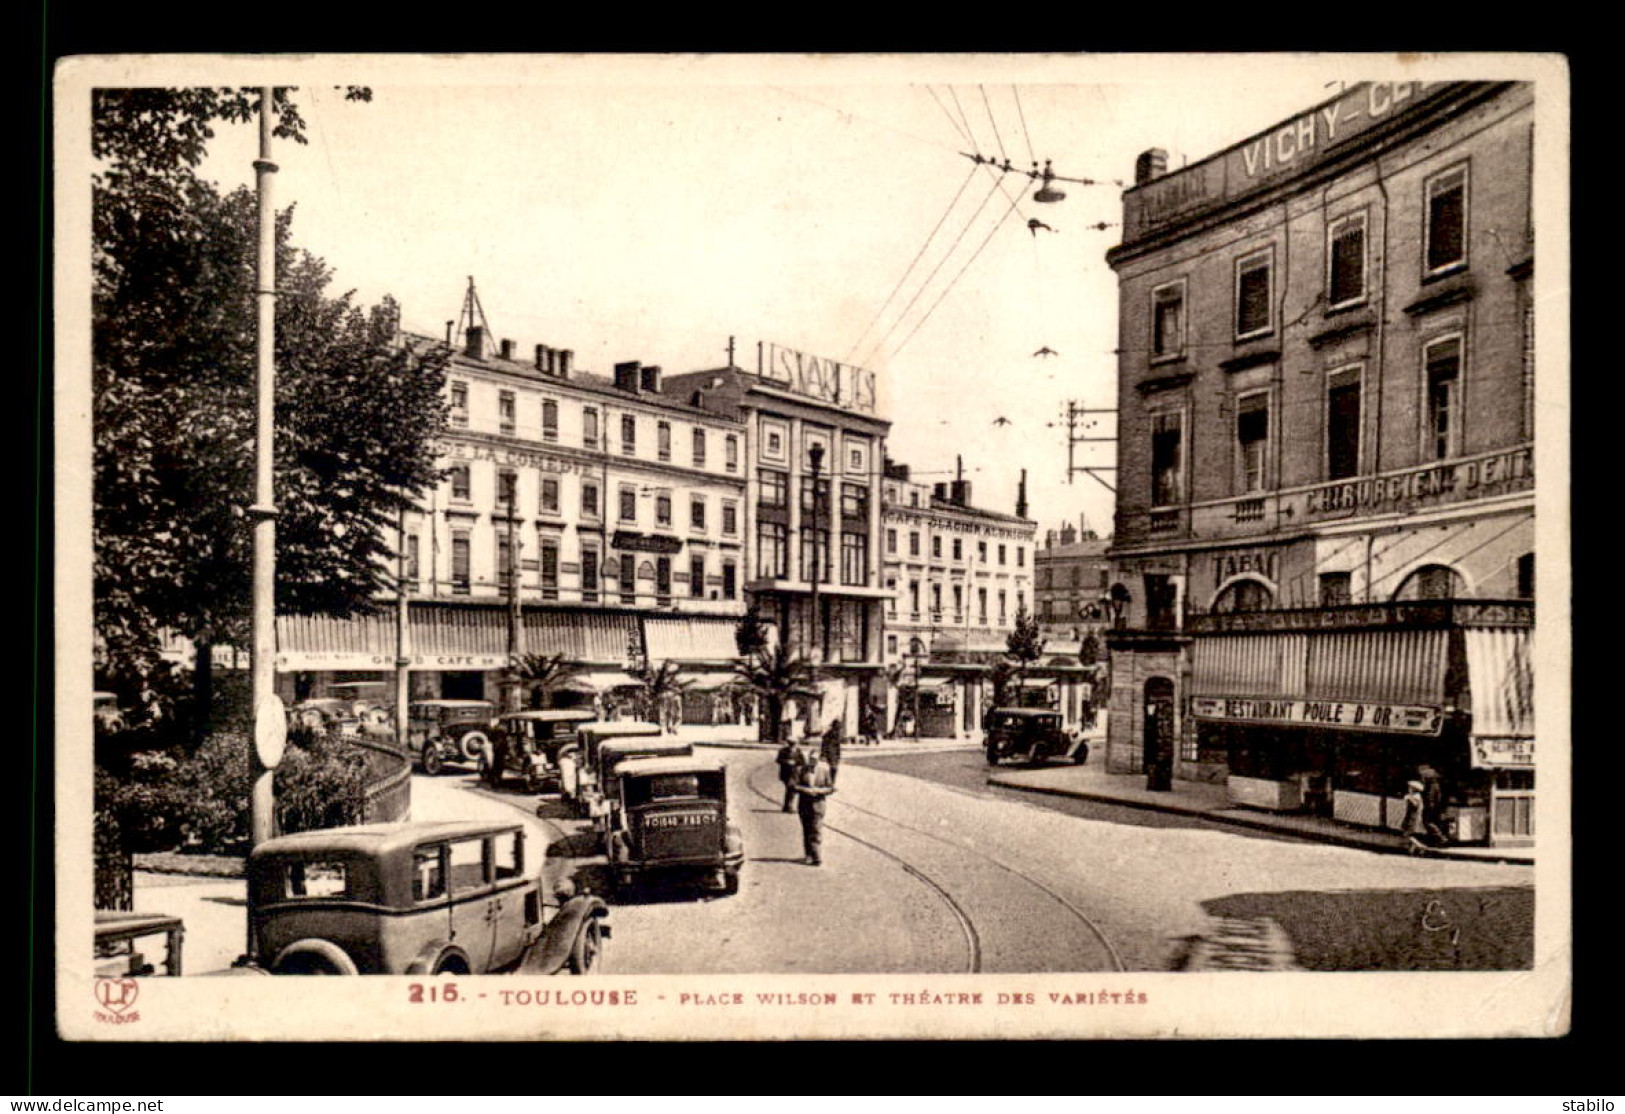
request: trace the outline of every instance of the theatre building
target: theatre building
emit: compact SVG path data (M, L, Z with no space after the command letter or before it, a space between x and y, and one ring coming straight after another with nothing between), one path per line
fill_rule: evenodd
M1110 558L1111 680L1107 765L1165 787L1174 779L1226 782L1236 803L1263 809L1319 812L1356 825L1398 827L1406 784L1426 764L1441 776L1453 839L1500 844L1532 841L1535 776L1531 644L1534 621L1534 271L1531 208L1534 88L1524 83L1361 83L1220 153L1170 172L1162 150L1146 151L1123 198L1123 242L1107 254L1120 282L1118 503Z
M623 666L635 660L678 662L689 684L684 717L709 721L729 677L734 625L744 610L746 472L743 425L667 395L660 368L627 360L608 378L574 368L572 352L537 345L533 361L516 359L509 340L494 346L475 326L447 368L449 419L436 453L446 477L402 523L398 540L406 591L407 649L413 698L497 699L511 654L560 654L575 670L556 702L589 702L631 685ZM385 598L378 613L351 620L280 617L278 659L285 699L324 695L334 682L382 681L397 660L394 600Z
M880 502L877 495L889 422L878 416L874 372L766 342L759 345L754 372L734 365L670 377L666 390L670 398L740 428L748 486L741 527L751 549L745 595L750 605L798 655L818 667L820 699L795 713L815 729L837 720L849 736L858 732L862 707L885 704L881 654L883 589L879 573Z

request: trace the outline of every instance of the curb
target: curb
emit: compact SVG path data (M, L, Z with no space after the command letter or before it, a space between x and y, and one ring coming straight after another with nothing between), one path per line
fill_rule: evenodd
M843 760L867 757L980 750L982 745L975 743L945 743L939 744L882 744L872 747L848 743L843 746L842 756ZM716 742L695 742L694 745L722 749L760 750L769 752L776 751L781 744L773 743L720 741ZM797 745L811 745L811 741L797 740Z
M1307 832L1301 829L1217 812L1197 806L1184 805L1174 802L1156 803L1083 791L1016 783L997 775L989 775L989 783L1017 791L1095 801L1126 807L1202 818L1218 824L1300 838L1310 842L1318 842L1387 854L1406 854L1405 846L1334 832ZM1428 858L1470 862L1501 863L1511 865L1534 865L1531 858L1440 849L1432 851Z

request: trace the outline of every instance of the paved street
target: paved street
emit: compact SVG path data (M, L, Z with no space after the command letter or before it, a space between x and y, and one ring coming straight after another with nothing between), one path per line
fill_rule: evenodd
M713 749L728 766L732 814L744 833L747 855L740 892L731 898L680 884L615 897L607 969L621 973L1081 971L1293 966L1311 969L1502 969L1528 966L1532 959L1533 869L1527 866L1414 859L1232 830L1198 819L974 787L986 770L975 750L846 762L829 810L822 868L803 866L799 821L779 810L779 788L770 751ZM604 889L603 863L586 825L556 801L513 790L493 793L469 773L414 780L415 819L518 818L582 886ZM243 948L243 882L200 879L143 873L137 879L136 909L183 916L189 973L226 968Z

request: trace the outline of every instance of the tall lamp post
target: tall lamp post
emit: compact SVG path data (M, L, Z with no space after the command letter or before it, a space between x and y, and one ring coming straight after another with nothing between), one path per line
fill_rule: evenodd
M254 845L275 835L274 772L281 759L286 737L286 712L274 690L275 616L275 506L273 476L274 440L274 374L276 292L276 236L271 184L277 169L271 158L273 88L264 86L260 92L258 157L253 163L256 173L258 230L257 288L257 339L254 503L247 511L252 521L252 679L256 773L250 801L250 829Z
M819 482L825 448L820 444L812 444L808 450L812 483L812 522L810 539L811 561L810 571L811 589L810 602L812 630L810 651L817 650L816 659L811 651L808 658L820 663L823 659L823 632L819 609L820 553L819 539L820 513Z

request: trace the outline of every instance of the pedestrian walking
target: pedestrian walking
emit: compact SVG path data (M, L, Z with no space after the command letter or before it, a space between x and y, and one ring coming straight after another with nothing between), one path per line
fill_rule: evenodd
M806 762L800 767L793 787L799 796L798 811L802 829L806 865L821 866L821 830L828 797L835 791L833 776L829 766L818 753L809 751Z
M780 779L783 786L782 812L789 813L796 798L794 787L800 765L800 751L787 735L777 754L777 761Z
M859 724L859 739L860 745L879 745L876 736L876 717L872 707L865 705L860 713Z
M824 732L820 749L821 757L830 768L831 785L835 783L840 763L844 736L839 720L832 720Z
M1407 852L1412 855L1425 854L1429 849L1421 837L1427 832L1423 816L1424 802L1422 781L1409 781L1404 799L1405 811L1403 816L1401 828L1407 839Z
M1442 778L1438 771L1429 764L1424 763L1418 769L1418 779L1422 784L1422 820L1428 840L1437 846L1446 843L1444 828L1444 791Z

